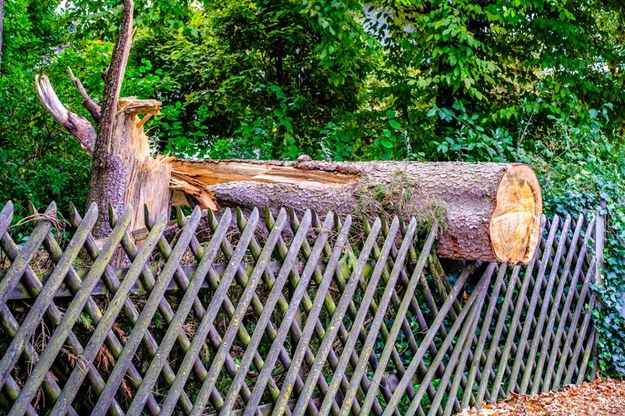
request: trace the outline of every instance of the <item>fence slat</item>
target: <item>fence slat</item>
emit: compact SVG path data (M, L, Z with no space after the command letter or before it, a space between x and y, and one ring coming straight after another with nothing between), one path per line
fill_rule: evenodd
M456 333L462 325L462 330L457 342L462 345L468 335L472 325L467 324L467 320L471 322L476 312L480 309L474 307L478 298L484 295L489 282L489 276L484 274L481 278L476 288L469 298L458 317L452 326L431 365L425 377L420 382L420 386L405 415L413 415L421 404L421 399L425 393L426 387L432 380L435 374L436 366L442 361L453 341ZM393 398L384 414L389 414L400 391L399 386L393 396ZM447 368L452 370L457 356L452 351L452 365ZM413 367L414 357L408 370L409 371ZM402 380L403 381L407 378L405 374ZM455 351L460 351L460 349L455 349Z
M11 265L0 283L0 306L5 305L10 293L12 292L29 265L29 263L36 254L39 247L50 230L52 226L52 222L43 220L39 222L26 243L11 260ZM4 239L8 237L6 233L6 229L11 220L11 216L2 218L4 224L0 224L5 230L2 241L4 252L10 251ZM44 215L52 217L57 209L54 203L49 206ZM0 366L0 388L2 387L4 379L6 375L7 368Z
M351 227L352 219L348 216L345 220L338 237L335 243L333 252L327 266L319 287L311 309L308 313L308 317L297 346L283 383L283 386L277 398L272 415L281 415L287 410L287 402L295 387L295 380L302 365L307 347L312 337L315 326L328 292L332 279L339 262L339 258L347 241L348 233ZM256 402L260 401L261 392L258 385L252 393L257 395L255 401ZM253 406L245 411L245 416L251 416L254 412ZM301 393L301 390L296 393Z
M217 377L225 361L225 356L229 351L245 313L252 299L254 293L264 271L267 262L277 242L278 238L286 222L286 211L282 209L276 224L272 229L254 270L248 281L246 286L237 306L235 313L230 322L223 338L222 343L214 358L208 374L199 391L191 413L193 415L198 415L203 413L205 404L208 400L208 394L212 389L216 383ZM300 249L296 246L295 253ZM283 277L286 279L286 272Z
M378 218L373 226L372 231L368 236L360 255L355 270L353 270L345 289L335 310L327 332L319 348L316 359L309 373L294 410L294 414L302 414L312 398L314 387L321 375L321 371L338 331L340 324L357 285L363 274L365 265L368 259L375 240L381 227L381 222Z
M343 223L331 213L320 219L315 214L281 210L276 219L267 209L261 222L258 211L225 210L218 216L208 211L206 239L196 233L201 213L196 208L189 218L176 208L176 222L181 231L170 241L164 236L165 216L155 218L145 211L147 231L137 243L126 229L128 218L110 212L114 235L97 243L90 232L98 212L92 207L83 218L73 208L69 220L75 231L68 240L57 240L54 203L41 215L31 206L33 225L17 224L32 231L20 247L11 239L13 206L9 201L0 211L0 380L3 386L0 411L12 415L142 414L299 415L391 415L448 416L471 405L479 408L486 397L492 401L509 392L534 394L591 378L597 373L590 361L596 353L596 332L591 319L598 295L589 284L597 278L597 254L591 250L596 223L583 217L542 219L540 244L529 266L472 263L456 265L438 259L433 249L438 231L436 223L424 232L415 219L353 223L349 216Z
M461 404L461 408L465 408L469 405L470 401L473 397L472 393L473 391L472 387L477 376L477 370L480 365L480 360L490 332L490 326L503 282L507 271L507 265L504 264L499 266L499 270L497 275L495 285L483 321L476 349L470 367ZM489 373L488 360L487 356L482 376ZM450 414L452 409L445 409L444 414ZM514 281L508 284L514 287ZM507 310L507 306L504 306L505 310Z
M546 327L541 346L538 363L534 372L534 380L530 394L535 394L539 391L540 381L542 377L544 365L546 361L548 349L553 333L552 329L555 324L557 314L562 296L564 292L564 288L570 274L570 269L575 251L570 247L576 247L579 239L584 221L583 216L579 216L574 232L569 244L569 252L566 258L562 272L556 276L557 268L552 269L551 279L559 279L558 284ZM541 311L541 316L544 316L548 311L544 307ZM564 239L568 236L565 234L560 238Z
M130 336L129 336L122 352L115 367L108 378L106 385L94 407L92 414L97 415L102 415L106 414L111 401L121 382L140 342L143 338L148 326L154 315L169 281L172 278L178 262L182 256L200 219L200 212L197 207L193 213L191 219L180 236L170 258L168 260L156 284L151 292Z
M582 312L586 305L584 301L589 291L589 285L594 280L596 273L596 259L593 259L586 277L583 282L583 287L579 297L579 299L574 311L574 314L569 325L569 330L565 342L556 374L550 389L552 389L559 387L561 378L565 369L571 346L577 323ZM571 363L570 365L575 365L575 363Z
M310 211L306 211L302 221L302 225L293 240L288 254L268 296L266 303L256 325L252 338L242 359L237 373L229 390L225 405L220 414L226 415L231 411L237 396L244 382L254 354L256 351L280 296L282 290L286 282L310 226L311 220L311 215ZM317 253L321 253L322 241L317 248ZM312 268L308 268L308 272L312 272ZM302 279L306 279L309 277L303 276Z
M94 360L97 353L103 344L108 333L110 332L116 318L122 308L129 291L135 281L139 276L143 264L147 261L149 256L165 226L166 220L165 214L163 212L159 219L158 226L152 230L145 241L140 253L134 260L134 262L122 283L117 290L110 304L91 337L83 353L82 362L90 363ZM63 393L52 410L51 414L56 415L61 415L65 414L67 408L71 403L78 392L81 383L85 375L81 366L76 366L64 388Z
M116 247L125 231L130 224L132 210L127 207L121 220L112 231L95 263L93 264L82 285L65 312L54 333L48 342L44 351L35 367L30 374L22 391L9 413L10 416L22 415L25 408L35 395L42 381L45 374L51 367L59 351L72 329L89 297L91 291L97 282L114 253ZM74 347L76 355L82 355L82 348L78 342Z
M536 256L527 269L518 297L519 301L514 310L514 314L511 323L511 327L508 332L503 350L494 384L490 394L490 402L496 401L499 395L504 373L504 369L508 364L507 362L514 339L522 311L524 307L524 302L530 281L532 280L532 273L536 263L540 263L538 275L543 277L546 266L553 242L556 236L557 226L559 219L556 215L551 226L547 240L545 243L545 247L542 253L542 260L539 262ZM516 383L516 376L510 376L511 383ZM521 362L517 359L515 362L519 367ZM524 348L525 344L517 345L520 348ZM512 375L515 372L511 370ZM531 319L529 317L526 322Z
M524 348L527 344L529 334L535 319L535 309L542 290L543 283L545 279L547 268L552 261L552 267L557 268L562 254L565 238L560 239L555 251L555 259L552 260L551 254L553 250L555 241L556 231L559 231L560 223L560 218L556 216L554 220L550 234L550 238L545 248L540 266L537 274L534 280L534 285L529 306L526 310L526 317L522 328L521 337L517 344L517 351L507 389L507 392L512 391L523 391L519 386L518 378L524 356ZM553 284L553 278L547 285L547 293ZM568 232L568 226L570 223L570 216L565 224ZM566 232L562 234L566 235Z
M403 242L395 259L395 263L390 277L386 283L386 287L377 310L373 321L371 325L358 362L351 380L349 388L345 394L344 400L341 410L341 415L348 415L352 406L352 401L356 394L358 385L366 369L368 357L372 353L374 344L388 307L397 281L403 266L405 258L412 243L416 230L416 220L413 219L410 223L408 230L403 238ZM437 228L435 225L430 232L429 238L426 242L421 255L420 262L417 264L416 269L423 269L426 260L436 235ZM387 242L393 237L387 236ZM370 383L369 387L371 390L372 386Z
M0 313L2 324L7 330L9 336L14 337L19 328L19 324L15 319L9 310L9 308L5 305ZM43 383L43 387L47 394L54 399L58 398L61 392L61 390L57 382L49 371L45 376ZM9 396L12 401L16 400L21 389L11 377L5 378L5 388L7 388ZM39 356L37 352L30 342L28 340L25 344L24 354L30 362L35 362L39 360ZM36 412L30 403L27 410L29 414L36 413ZM76 412L72 409L68 412L72 415L76 415Z
M105 269L102 279L104 285L110 293L115 293L120 285L119 277L109 264ZM119 359L123 349L122 341L111 330L106 337L106 345L115 359ZM124 315L135 325L139 317L138 309L130 299L126 299L123 308ZM122 238L121 245L131 262L138 252L127 231ZM93 321L97 324L103 314L95 301L91 297L86 304L86 310ZM142 377L131 361L128 368L129 382L136 389L141 385ZM144 344L149 354L153 357L156 351L157 342L148 330L144 335ZM95 260L100 252L94 239L89 237L85 243L84 247L89 256ZM68 282L71 289L75 291L79 290L81 283L72 268L68 274ZM145 287L151 289L154 285L154 280L149 271L144 267L141 277L144 281ZM148 409L151 415L155 415L159 413L158 405L151 395L148 399ZM74 206L72 210L71 222L75 225L80 224L81 218ZM116 223L119 219L116 212L110 209L109 214L112 223ZM61 250L52 239L50 249ZM100 392L104 387L104 383L93 386ZM185 404L190 410L191 406L190 400L186 398ZM165 367L171 372L170 367Z
M30 311L17 331L10 345L5 352L0 363L0 378L6 379L6 373L14 367L20 356L26 344L27 340L31 338L36 327L45 313L49 305L53 300L55 291L60 285L76 257L77 257L82 246L94 225L98 214L97 207L95 204L90 207L85 219L74 235L65 252L54 268L54 270L42 288L41 293L33 304Z
M582 326L580 330L580 334L586 334L588 331L596 301L597 293L593 292L588 306L588 310L585 312ZM584 346L589 352L592 348L593 344L587 346L582 342L577 342L576 344L571 363L578 363L579 355ZM567 370L563 383L565 386L570 384L574 375L575 366L570 365ZM584 353L584 359L579 368L578 374L582 376L585 374L585 368L583 368L588 361L588 357ZM584 380L578 378L577 384L580 384ZM594 338L591 336L586 337L589 339Z
M587 250L587 244L583 244L574 273L569 286L569 290L562 310L565 311L562 315L557 328L549 357L548 365L543 380L543 391L548 391L551 387L551 381L555 367L557 352L559 351L561 339L566 324L568 319L568 312L573 299L579 277L582 273L583 265L583 259ZM585 243L589 241L591 232L586 234ZM594 220L589 227L591 230L594 225Z
M309 257L304 271L301 278L296 287L290 302L288 310L284 315L276 336L267 355L264 366L261 370L250 400L247 405L250 410L256 409L258 406L274 365L277 359L281 347L285 341L288 334L291 323L294 319L318 261L327 242L328 236L334 222L334 215L328 214L324 222L321 232L317 238L315 245ZM346 237L346 232L343 233L343 244L337 243L338 248L333 254L335 258L329 261L327 272L329 280L334 269ZM290 364L294 366L295 356ZM311 319L310 313L308 318Z
M539 343L543 338L543 327L552 296L552 291L557 278L557 274L564 250L571 223L571 217L567 216L563 225L560 231L561 235L552 263L548 281L542 297L542 303L538 317L538 321L534 330L534 336L531 342L531 347L525 365L525 370L518 390L520 394L525 394L529 385ZM520 343L525 345L527 338L522 336ZM536 279L540 279L544 274L539 273ZM534 317L533 310L527 314ZM534 384L539 384L539 380L535 380ZM555 309L555 305L552 305L552 309ZM542 286L537 283L536 287ZM547 326L549 332L551 327ZM528 336L529 334L529 326L528 328Z

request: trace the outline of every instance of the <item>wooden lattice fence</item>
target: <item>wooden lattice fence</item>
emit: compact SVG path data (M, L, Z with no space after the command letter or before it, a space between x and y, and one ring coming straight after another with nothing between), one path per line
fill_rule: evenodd
M149 235L139 244L129 235L130 209L114 220L113 232L105 242L97 242L90 233L98 213L93 206L82 219L74 209L71 218L71 239L59 239L61 232L53 204L45 213L32 215L33 227L18 245L10 228L14 208L9 202L0 213L0 384L0 413L17 414L224 414L377 414L449 415L471 405L503 398L510 392L537 393L594 378L593 353L595 334L591 318L597 297L590 287L598 271L593 250L595 223L582 217L544 221L543 239L534 260L527 266L469 263L443 266L435 254L437 223L425 228L416 222L340 220L329 214L322 221L309 212L301 216L283 210L277 215L226 210L217 218L210 214L201 234L196 232L201 222L199 209L186 217L179 213L177 220L181 228L171 243L162 235L168 223L164 214L151 222Z

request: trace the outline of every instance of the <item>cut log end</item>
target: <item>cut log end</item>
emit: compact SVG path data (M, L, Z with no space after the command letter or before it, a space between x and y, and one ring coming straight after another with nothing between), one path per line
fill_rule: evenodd
M497 192L495 209L490 221L490 232L492 247L498 261L507 263L524 264L528 263L534 256L540 236L540 226L542 214L542 197L539 182L533 170L528 165L510 165L502 177Z

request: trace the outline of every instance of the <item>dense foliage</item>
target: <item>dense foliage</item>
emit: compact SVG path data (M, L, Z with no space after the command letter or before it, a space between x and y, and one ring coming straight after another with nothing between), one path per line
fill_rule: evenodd
M424 160L517 161L530 163L540 176L548 214L608 213L605 285L600 288L605 308L597 312L602 333L601 369L625 372L625 321L619 315L625 289L625 159L623 132L625 119L624 32L625 7L621 1L573 0L386 0L375 2L324 0L227 0L222 2L162 0L137 2L135 15L137 27L123 94L163 100L163 114L149 125L159 150L186 157L292 159L305 152L314 158L338 160L401 159ZM5 0L4 36L0 100L0 200L33 200L38 206L55 199L60 205L85 200L90 161L75 139L64 132L40 107L32 84L35 73L46 72L63 102L87 117L64 69L69 65L95 99L102 95L102 78L114 41L120 9L118 0L73 0L65 1Z

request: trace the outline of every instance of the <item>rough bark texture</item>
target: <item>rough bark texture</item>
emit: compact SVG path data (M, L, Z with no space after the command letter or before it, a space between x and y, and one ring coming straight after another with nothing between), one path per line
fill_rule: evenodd
M138 100L122 97L114 122L115 128L112 133L113 144L108 152L102 152L98 157L94 152L94 157L90 193L90 200L103 205L101 209L106 209L109 204L120 213L124 205L132 204L135 212L130 229L138 229L144 227L143 209L145 204L155 216L162 210L169 208L170 194L168 189L171 175L171 168L164 158L152 158L150 154L149 142L143 130L143 124L151 115L160 113L160 102L152 100ZM109 232L108 221L104 218L99 223L98 235L103 236ZM146 114L143 119L139 119L138 114Z
M444 229L440 239L438 253L441 257L517 263L527 263L531 258L536 248L542 212L542 200L537 180L529 167L517 164L472 164L452 162L441 163L391 162L332 163L305 160L296 162L233 161L206 161L198 162L171 160L174 189L176 181L203 183L219 205L235 205L247 207L290 207L300 211L310 209L323 213L331 210L341 215L353 214L359 211L378 213L375 208L381 208L405 217L414 215L429 221L441 215Z
M105 90L98 132L93 153L92 171L90 184L89 203L96 202L101 214L94 230L94 234L99 237L107 236L111 231L108 219L108 205L120 213L124 204L133 165L138 155L133 154L131 135L134 130L133 121L133 115L119 108L119 96L131 45L133 12L133 0L124 0L124 9L119 37L113 52L110 65L105 76Z

